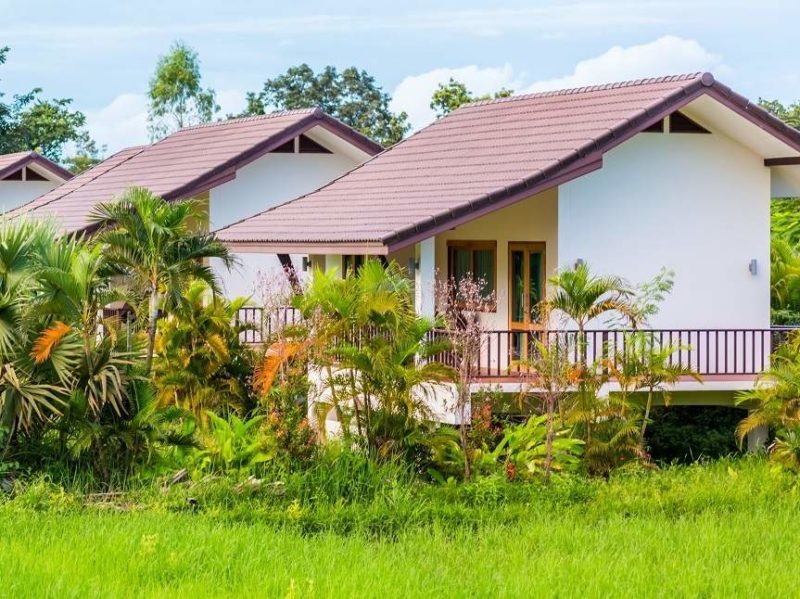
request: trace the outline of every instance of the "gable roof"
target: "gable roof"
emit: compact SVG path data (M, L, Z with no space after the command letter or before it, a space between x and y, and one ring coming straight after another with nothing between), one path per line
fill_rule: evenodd
M444 117L320 189L217 231L217 237L233 246L254 251L287 251L325 253L389 253L601 167L604 153L703 94L709 94L781 140L791 149L800 150L800 134L715 80L710 73L695 73L526 95L469 104Z
M80 174L63 185L10 212L11 218L24 214L55 218L67 233L80 231L90 227L89 216L94 206L101 202L110 201L130 186L142 186L169 200L191 197L234 178L236 170L316 125L327 129L369 155L379 152L383 148L355 130L315 108L275 113L267 115L241 118L184 128L151 145L132 147L120 151L93 168Z
M51 174L54 178L66 181L74 177L71 172L50 160L33 151L18 152L0 155L0 180L26 166L31 165L36 165L47 172Z

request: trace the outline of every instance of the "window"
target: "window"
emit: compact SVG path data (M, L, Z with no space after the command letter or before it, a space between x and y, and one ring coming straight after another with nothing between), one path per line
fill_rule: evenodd
M481 282L483 296L488 298L496 291L496 241L448 241L448 276L457 281L467 278Z
M347 277L351 273L355 274L358 270L363 264L365 259L365 255L343 255L342 259L343 265L343 277Z

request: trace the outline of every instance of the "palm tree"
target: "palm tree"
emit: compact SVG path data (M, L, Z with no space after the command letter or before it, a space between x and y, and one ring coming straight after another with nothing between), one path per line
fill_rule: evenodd
M156 348L159 358L154 367L154 380L158 389L158 399L161 405L173 404L194 413L202 421L207 409L221 410L226 408L246 412L249 397L246 382L251 372L250 351L239 338L244 326L234 323L237 312L246 302L247 298L238 298L229 302L221 297L208 298L209 287L205 282L197 280L190 283L181 300L170 315L159 322Z
M748 414L737 426L736 435L741 446L749 433L763 426L781 433L800 430L800 336L796 333L772 355L772 366L760 375L754 389L740 392L737 398L737 404L750 410Z
M435 323L418 316L414 310L410 283L403 270L395 263L384 266L376 260L367 260L356 274L341 280L331 273L316 273L305 294L297 299L299 308L308 320L316 320L312 334L315 338L311 350L315 361L328 369L328 382L334 405L338 410L341 400L352 406L359 435L363 435L369 448L384 453L391 453L403 443L402 438L414 428L417 419L425 413L425 406L420 395L434 383L452 380L453 370L434 360L435 356L445 350L450 344L429 339Z
M633 301L634 292L622 278L611 276L592 276L588 264L580 263L573 269L563 270L549 280L554 289L552 296L548 301L548 307L551 312L556 311L575 321L579 333L578 338L582 339L587 323L607 313L615 312L627 318L635 325L635 312Z
M219 290L212 268L204 261L213 258L220 259L228 269L235 264L235 258L225 245L215 239L213 234L197 232L198 224L204 222L206 217L199 202L192 200L170 203L143 188L134 187L127 190L118 202L100 204L92 213L92 223L101 228L97 239L105 245L109 260L119 266L120 273L126 276L134 287L142 290L148 302L147 324L148 342L146 354L145 373L149 375L152 365L159 309L176 305L189 280L196 279L204 281L215 295Z
M44 420L61 413L68 393L67 381L74 364L74 355L59 347L57 341L47 344L48 331L41 331L30 310L35 298L36 286L35 275L43 249L56 237L55 228L46 224L19 221L12 224L6 223L0 228L0 429L5 429L6 449L8 449L14 432L20 428L28 428L37 420ZM43 360L35 360L29 352L38 345L49 348Z
M701 377L690 367L677 360L673 361L673 356L686 348L677 344L660 344L652 337L643 332L635 332L625 335L622 347L617 350L608 364L611 376L621 385L623 398L627 401L627 394L641 390L647 391L647 398L638 437L640 449L644 456L645 435L655 397L659 393L667 406L671 398L669 387L685 377L690 377L699 382L703 381Z

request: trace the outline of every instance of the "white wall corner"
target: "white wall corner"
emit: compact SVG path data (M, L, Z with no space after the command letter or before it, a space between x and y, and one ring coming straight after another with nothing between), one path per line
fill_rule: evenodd
M430 237L415 245L415 267L414 274L415 306L417 314L432 319L435 315L435 283L436 279L435 250L435 237Z

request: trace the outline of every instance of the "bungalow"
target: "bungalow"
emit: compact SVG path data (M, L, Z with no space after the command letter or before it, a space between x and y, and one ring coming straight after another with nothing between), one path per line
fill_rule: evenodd
M89 215L98 203L111 201L130 186L144 186L168 200L195 198L207 204L208 222L203 225L211 229L221 227L315 189L355 167L382 149L379 145L318 109L307 109L230 120L185 128L153 144L123 149L96 166L57 187L53 184L34 195L35 199L8 213L10 217L25 215L34 218L53 218L67 234L90 231L91 226ZM259 271L280 271L280 265L293 263L289 255L242 255L242 266L231 274L219 264L214 264L228 296L251 295ZM38 160L26 168L39 170L43 167Z
M659 339L688 346L674 356L703 374L704 385L688 380L678 386L686 403L730 403L734 391L753 385L754 376L767 366L775 332L770 327L770 198L800 195L800 134L704 72L525 95L469 104L444 117L320 189L218 230L217 235L239 253L309 253L312 265L344 271L367 254L395 260L413 270L418 313L433 316L436 279L473 273L485 280L498 299L494 310L483 315L487 330L481 360L482 383L498 384L510 391L522 384L509 365L526 351L526 340L542 326L531 307L548 292L548 275L583 260L597 273L621 275L633 283L651 279L663 266L675 272L675 287L649 325ZM605 322L592 322L588 350L596 356L619 336Z
M57 164L33 151L0 155L0 211L12 210L28 202L62 184L73 177L72 173Z

